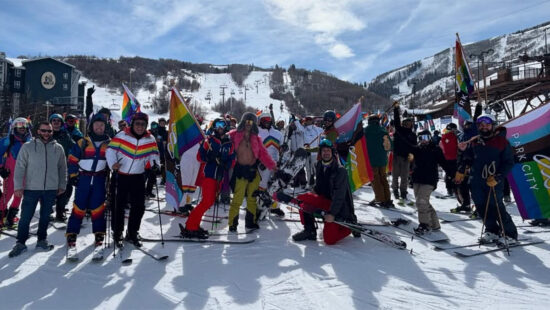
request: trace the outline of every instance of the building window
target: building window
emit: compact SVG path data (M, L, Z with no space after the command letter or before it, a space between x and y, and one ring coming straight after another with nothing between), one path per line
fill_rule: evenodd
M68 84L64 83L63 86L63 90L68 90Z
M15 77L21 77L21 70L20 69L16 69L15 72Z
M20 81L14 81L14 89L20 89L20 85L21 87L20 82Z
M63 77L66 81L68 78L68 73L63 73Z

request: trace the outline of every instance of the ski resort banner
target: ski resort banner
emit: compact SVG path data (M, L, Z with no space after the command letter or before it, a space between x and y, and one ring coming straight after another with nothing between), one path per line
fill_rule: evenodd
M172 87L169 110L169 125L166 162L166 202L175 209L179 207L181 202L189 195L195 191L201 163L196 159L199 143L204 138L204 134L177 89ZM182 173L181 168L184 164L186 173Z
M550 218L550 104L546 104L502 125L507 129L507 138L514 150L515 164L508 178L510 185L515 197L519 211L523 219L537 219Z

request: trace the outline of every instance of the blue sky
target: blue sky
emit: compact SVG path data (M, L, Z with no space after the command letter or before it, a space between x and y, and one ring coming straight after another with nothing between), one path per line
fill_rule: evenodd
M285 67L294 64L298 67L324 71L346 80L357 82L369 81L379 74L434 54L453 45L456 31L460 33L463 43L472 42L530 27L550 20L550 1L524 0L477 1L413 0L378 1L342 0L327 1L315 0L265 0L261 1L227 0L212 1L130 0L115 1L103 0L88 1L54 0L43 1L0 0L0 49L10 57L21 55L59 55L78 54L95 55L100 57L139 56L151 58L173 58L185 61L219 64L239 63L270 67L276 64Z

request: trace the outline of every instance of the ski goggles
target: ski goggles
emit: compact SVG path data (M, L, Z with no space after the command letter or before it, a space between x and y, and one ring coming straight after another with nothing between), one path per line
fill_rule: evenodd
M493 120L491 118L487 117L481 117L477 119L476 124L478 125L482 124L491 125L493 124Z
M218 121L213 124L213 128L217 129L221 128L225 129L227 125L226 124L224 121Z
M427 134L423 134L419 136L419 141L430 141L431 137L431 136Z
M268 122L271 122L271 118L269 117L264 117L259 121L264 123Z
M28 128L28 123L26 122L19 121L21 122L17 122L13 124L13 127L16 128Z

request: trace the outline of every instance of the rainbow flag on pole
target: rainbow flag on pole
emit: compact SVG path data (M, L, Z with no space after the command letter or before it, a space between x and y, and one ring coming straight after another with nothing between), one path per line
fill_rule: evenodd
M140 105L139 103L132 93L126 86L124 83L122 85L124 90L123 97L123 102L122 106L121 119L125 120L129 125L131 122L132 117L136 112L140 112Z
M200 164L196 157L199 144L204 138L204 134L187 105L176 88L172 88L169 108L170 114L169 119L166 164L166 202L175 209L180 206L185 193L194 192L196 181L199 174ZM185 170L183 174L181 170L183 166Z
M474 90L474 83L465 55L458 33L456 34L455 57L456 89L456 96L455 115L460 119L458 120L461 127L465 120L471 117L470 95Z
M550 104L546 104L502 125L507 129L507 138L514 150L515 164L511 171L507 177L516 200L519 212L523 219L545 219L550 218Z

